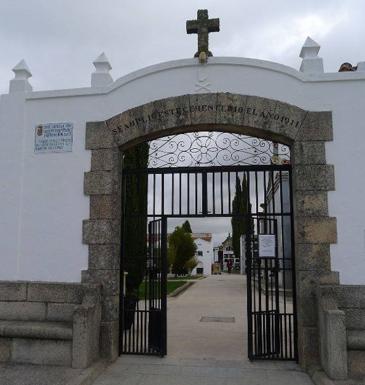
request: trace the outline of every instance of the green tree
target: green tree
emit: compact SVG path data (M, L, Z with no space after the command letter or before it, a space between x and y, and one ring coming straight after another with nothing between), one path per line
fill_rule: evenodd
M123 256L124 270L128 272L126 283L126 298L131 299L132 302L138 298L138 289L143 279L145 274L147 250L147 202L148 182L146 173L133 173L127 176L124 195L125 203L124 212L125 220L125 227L123 233L124 246ZM145 142L124 151L123 167L125 170L132 169L144 169L148 166L149 144Z
M182 228L183 228L185 232L190 233L192 233L191 225L190 224L188 220L187 220L183 223Z
M174 264L174 262L176 258L176 249L175 244L170 242L171 235L170 234L168 241L167 260L169 272L171 272L171 270Z
M185 264L185 267L188 273L189 273L198 265L198 261L196 257L197 256L193 256L192 258L188 260Z
M191 233L185 231L183 227L177 226L174 230L169 237L169 251L168 253L171 258L172 264L172 272L176 275L183 275L188 273L188 269L192 264L188 262L195 256L196 246L192 237Z
M232 245L235 256L239 257L241 253L240 246L240 241L241 235L246 234L249 228L250 220L249 213L250 215L250 209L248 193L248 189L246 175L244 175L241 185L240 179L237 176L236 181L235 195L232 204L232 216L231 220L232 232Z

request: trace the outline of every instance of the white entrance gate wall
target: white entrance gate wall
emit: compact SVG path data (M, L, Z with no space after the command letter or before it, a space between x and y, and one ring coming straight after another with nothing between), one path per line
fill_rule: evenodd
M82 242L92 244L117 243L118 233L113 226L112 213L118 202L109 199L117 181L101 170L112 170L119 154L101 149L114 147L107 125L85 124L108 120L110 127L117 131L117 144L129 144L147 138L150 133L164 131L164 123L156 128L156 122L145 121L156 111L153 101L164 99L158 119L163 122L169 119L169 102L173 108L198 99L199 111L191 104L188 113L193 125L218 125L220 120L212 121L213 115L204 109L214 101L219 104L222 99L238 100L246 115L239 124L249 133L275 136L275 127L280 127L276 138L290 144L303 123L307 134L294 149L294 163L302 165L301 172L296 172L296 186L304 186L312 177L324 192L306 193L297 198L297 215L307 217L296 223L296 238L304 242L297 251L305 255L311 269L298 277L299 327L300 358L303 365L308 366L317 334L315 312L308 313L304 309L313 309L314 293L312 289L317 282L310 281L314 268L328 270L330 243L332 269L340 272L342 284L364 284L364 228L365 206L361 204L365 186L360 166L365 147L362 112L365 93L365 72L349 73L302 73L279 64L256 60L236 58L210 58L208 64L201 65L196 58L165 63L140 70L103 87L37 92L30 91L27 76L12 81L9 94L2 95L0 103L0 128L2 135L0 146L0 174L2 198L0 205L0 252L2 264L0 280L80 281L80 270L92 270L97 256L95 247L89 250ZM66 153L34 154L35 126L51 122L71 122L74 127L73 151ZM118 279L103 288L102 333L102 349L109 349L105 354L111 358L116 357L117 331L114 327L118 312ZM99 265L95 275L114 274L118 268L116 259L109 259L104 267ZM119 118L129 126L127 130L118 132ZM334 190L333 167L327 165L333 165L335 172L335 191L329 192L327 209L327 190ZM92 146L95 130L99 148ZM288 115L275 113L277 105L280 112L288 111ZM266 114L265 120L255 116L262 113ZM82 233L82 221L87 218L92 218L85 223ZM112 316L113 321L104 318L106 313ZM233 112L228 109L223 121ZM128 110L142 105L137 112ZM88 150L93 148L92 155L85 147L85 136ZM330 111L315 115L314 111ZM105 217L109 220L93 221ZM255 103L265 109L255 108ZM336 217L338 233L336 237Z
M326 143L326 162L335 166L336 191L329 194L329 212L331 217L336 217L339 237L337 244L331 246L331 260L333 269L340 272L341 282L351 284L365 284L365 252L365 206L361 204L365 188L361 165L365 148L363 109L365 72L307 75L279 64L239 58L210 58L208 65L199 65L196 58L165 63L146 68L121 78L108 86L53 91L13 92L1 96L0 109L0 128L2 135L0 146L1 214L0 223L2 268L0 272L0 279L44 280L59 281L80 281L80 271L87 267L87 247L81 243L82 236L81 221L89 216L89 199L83 193L83 172L90 170L91 159L89 151L85 149L85 130L87 121L101 121L136 106L155 100L168 97L203 92L228 92L247 95L255 95L285 102L310 111L332 111L334 141ZM74 126L73 153L34 154L34 131L37 124L49 122L72 122Z

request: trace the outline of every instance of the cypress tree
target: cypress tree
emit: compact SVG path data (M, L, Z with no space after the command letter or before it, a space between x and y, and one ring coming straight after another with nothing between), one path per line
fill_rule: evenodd
M145 274L147 250L147 204L148 182L147 173L131 173L128 177L124 192L125 206L124 210L125 220L125 226L123 235L124 247L124 270L128 272L126 283L126 297L134 299L138 299L138 289L143 279ZM125 151L123 162L124 169L146 169L148 165L149 147L149 143L145 142L133 147Z
M184 231L188 233L192 233L192 231L190 223L187 219L183 224L182 227Z
M249 216L250 212L248 194L248 189L246 175L244 175L241 186L240 180L237 176L236 183L235 194L234 198L232 202L232 217L231 221L232 231L232 245L235 257L240 257L240 240L241 236L247 233L250 221Z
M172 272L176 275L184 275L188 273L189 268L191 268L192 258L194 258L196 250L196 246L191 233L186 231L183 227L177 226L174 230L169 237L169 255L173 256L172 268Z

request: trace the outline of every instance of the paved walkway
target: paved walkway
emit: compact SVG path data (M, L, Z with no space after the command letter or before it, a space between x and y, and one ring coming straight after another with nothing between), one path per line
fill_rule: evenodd
M245 308L245 284L242 276L234 275L213 276L197 282L183 294L168 301L168 355L164 358L141 356L122 356L113 364L95 381L94 385L211 385L312 385L310 378L293 362L251 362L247 360L247 347ZM213 322L200 322L202 317L235 317L235 323Z
M69 383L73 380L78 378L83 374L83 370L73 369L64 367L18 364L10 364L2 363L0 366L0 385L64 385Z

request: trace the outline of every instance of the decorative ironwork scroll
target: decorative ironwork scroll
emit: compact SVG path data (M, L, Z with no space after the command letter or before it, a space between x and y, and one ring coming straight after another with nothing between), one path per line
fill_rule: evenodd
M194 132L192 133L172 135L153 140L149 143L150 147L149 160L148 167L152 168L171 167L216 166L245 165L255 165L286 164L290 163L290 148L286 145L258 138L233 133L217 132Z

